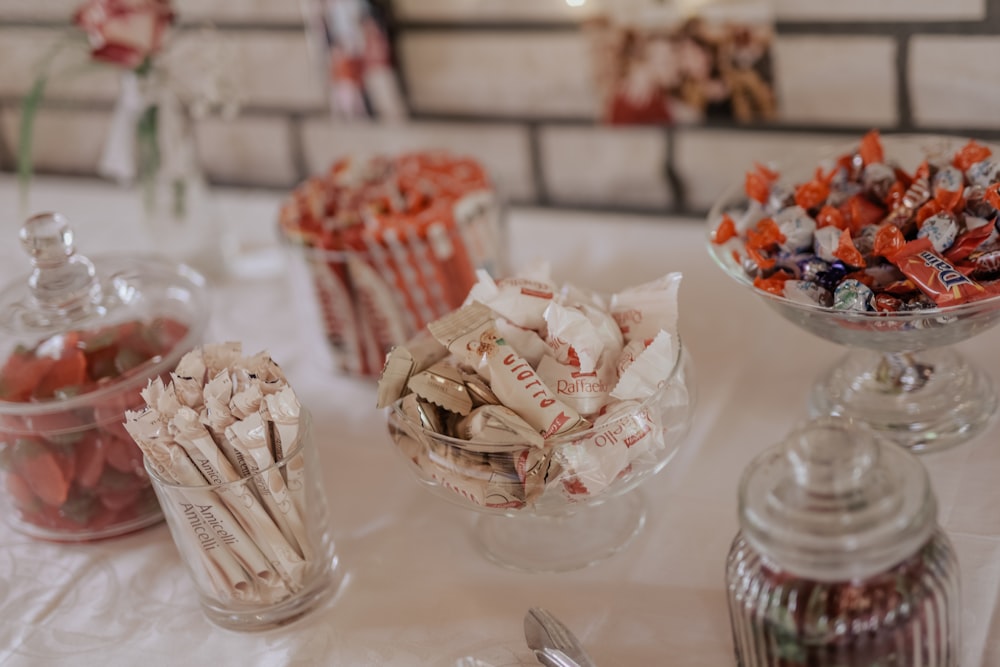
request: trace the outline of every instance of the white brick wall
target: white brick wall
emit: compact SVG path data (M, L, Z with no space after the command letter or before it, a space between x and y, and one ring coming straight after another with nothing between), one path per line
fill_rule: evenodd
M896 49L895 41L887 37L842 37L790 36L777 39L775 49L777 92L780 101L782 120L791 123L888 126L898 122L896 75L895 65Z
M592 205L662 208L673 202L664 176L667 148L666 132L661 128L653 127L621 128L595 128L587 126L548 126L541 130L541 155L547 192L554 202L572 205Z
M497 20L516 21L551 21L574 20L600 11L602 6L620 11L624 6L632 10L656 5L654 0L588 0L579 8L569 7L564 0L395 0L395 11L399 17L411 20L488 22ZM772 5L778 19L788 21L910 21L979 20L985 17L986 0L773 0Z
M498 20L527 21L549 21L574 20L594 13L600 3L592 1L586 2L580 7L571 7L563 0L395 0L393 5L396 16L400 19L430 21L481 21L486 22Z
M733 131L689 130L676 133L675 162L679 176L684 184L688 207L694 210L706 210L725 192L736 183L741 183L746 172L757 162L780 160L785 163L795 163L804 159L811 160L819 151L852 143L855 138L832 135L788 133L748 133Z
M263 23L269 22L285 24L300 24L302 20L300 2L292 0L174 0L174 5L179 15L186 21L209 20Z
M227 52L232 53L233 79L245 97L246 104L253 106L278 107L292 110L325 108L325 99L319 76L319 67L308 47L304 32L259 30L235 31L218 31L218 38ZM178 35L178 41L203 39L199 32Z
M42 109L37 113L34 124L32 155L36 171L53 170L63 173L75 173L88 174L94 172L102 151L109 122L109 115L100 111L72 111L57 109ZM5 110L0 115L0 129L3 133L4 142L16 157L21 113L11 110Z
M0 18L7 19L24 19L62 21L69 21L74 11L80 4L82 0L1 0L0 5Z
M785 0L773 0L778 20L797 21L916 21L964 20L979 20L985 17L986 0Z
M914 36L911 42L908 75L915 124L958 128L970 127L999 128L1000 124L1000 37L976 36Z
M0 96L21 96L29 91L41 70L41 63L59 42L66 42L66 30L55 28L9 28L0 28ZM89 65L89 51L83 39L67 44L52 61L47 71L50 75L45 94L47 98L54 98L81 100L113 100L117 93L120 73L110 66Z
M527 114L569 116L589 118L595 115L598 104L591 78L591 70L585 39L578 33L489 32L469 34L419 32L404 35L400 43L402 60L413 108L420 111L439 111L496 115Z
M336 122L326 117L311 118L304 125L302 136L309 173L323 173L337 157L352 154L394 153L415 149L440 148L460 154L468 154L480 160L491 173L505 197L515 201L529 201L535 197L531 168L527 131L520 126L503 124L419 123L408 123L396 125Z
M288 121L281 117L259 117L245 116L229 121L218 119L201 120L196 127L196 139L201 163L209 179L230 183L286 187L294 185L297 175L292 156L293 139Z

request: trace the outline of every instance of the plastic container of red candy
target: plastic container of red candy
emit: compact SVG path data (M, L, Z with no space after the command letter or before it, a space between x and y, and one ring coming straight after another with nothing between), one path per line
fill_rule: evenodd
M30 274L0 290L0 471L6 520L18 531L37 538L68 542L96 540L127 533L161 521L162 514L143 466L142 454L123 428L124 411L144 406L140 393L152 377L168 374L182 355L201 341L209 312L203 277L193 270L152 257L97 256L93 262L75 252L73 232L64 216L47 212L28 219L19 237L34 266Z

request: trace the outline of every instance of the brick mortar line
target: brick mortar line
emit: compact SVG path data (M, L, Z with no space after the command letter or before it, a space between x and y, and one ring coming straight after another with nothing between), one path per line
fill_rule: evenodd
M175 26L181 31L210 27L225 32L245 31L286 32L303 32L305 27L303 22L279 21L272 22L260 21L244 21L214 20L210 19L198 20L182 20ZM0 18L0 28L52 28L65 29L75 25L69 20Z
M862 35L894 35L903 33L954 34L995 34L1000 32L1000 9L994 9L988 2L986 19L955 19L942 21L934 20L901 22L893 21L778 21L775 25L777 35L834 35L839 36ZM420 21L402 20L394 23L392 28L395 33L414 32L482 33L487 32L577 32L581 26L575 22L527 22L511 21L477 22ZM205 19L199 20L181 21L177 27L182 30L195 29L210 26L223 32L258 31L284 33L305 31L304 22L282 21L238 21ZM0 18L0 28L68 28L72 22L52 19L36 19Z
M517 116L501 116L466 114L436 114L424 112L411 114L410 120L417 123L446 123L534 128L537 132L547 127L577 127L604 130L651 128L664 127L653 125L617 126L604 124L597 119L521 115ZM850 136L860 135L873 127L869 124L857 125L834 125L791 123L751 125L742 125L734 122L716 121L698 125L672 127L674 138L701 133L726 132L741 134L826 134ZM1000 128L973 127L921 126L903 120L902 115L898 124L878 126L883 133L910 133L966 135L993 140L1000 140ZM300 124L329 117L329 110L322 107L298 109L252 105L243 107L235 118L295 119ZM45 109L86 112L110 112L114 106L114 100L77 100L54 97L43 100L41 107ZM21 98L13 96L0 96L0 108L15 113L19 111Z
M540 205L549 205L551 200L545 173L540 136L540 126L536 123L527 123L526 128L528 136L529 166L531 174L531 178L535 191L534 200Z
M777 35L834 35L839 36L862 35L896 35L904 32L909 33L990 34L1000 32L1000 22L988 14L986 19L964 19L913 21L902 22L896 21L779 21L774 24ZM439 32L445 33L530 32L578 32L581 24L574 22L534 22L500 21L493 22L443 21L401 21L396 23L395 30L401 33L409 32L414 33Z
M288 119L290 135L290 148L292 165L295 171L295 182L303 182L309 175L308 162L305 149L304 128L304 116L298 115L294 115Z
M914 128L911 93L908 74L909 70L908 63L910 55L910 45L911 39L909 35L902 35L897 37L896 44L896 55L895 59L896 81L897 125L900 129L910 129Z
M303 107L297 108L260 105L246 105L241 107L236 117L238 119L244 116L256 118L285 118L294 116L309 119L324 117L329 117L331 111L324 107ZM55 95L44 97L40 103L40 108L56 110L77 111L112 111L115 105L115 99L76 99ZM4 95L0 95L0 105L14 111L18 111L23 97ZM210 115L206 119L216 118Z

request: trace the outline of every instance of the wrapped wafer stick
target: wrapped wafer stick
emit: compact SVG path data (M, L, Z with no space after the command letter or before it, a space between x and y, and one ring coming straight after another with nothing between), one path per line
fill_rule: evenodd
M278 393L266 396L264 400L270 420L274 426L275 437L272 443L275 459L279 460L287 456L298 440L301 406L291 387L286 387ZM305 466L303 457L301 453L294 456L284 468L286 482L290 496L301 516L305 516Z
M252 572L267 579L273 574L266 563L260 571L252 553L257 549L228 511L215 512L214 535L206 530L202 533L209 537L201 541L202 547L198 552L214 590L224 599L229 598L241 601L251 600L257 595L255 583L247 573ZM188 458L171 455L171 446L176 447L155 413L147 410L143 412L126 411L125 428L152 463L155 471L166 480L176 484L203 485L207 483ZM210 493L195 488L185 493L192 508L216 505ZM197 520L197 511L191 525L192 531L202 531L205 525ZM243 556L241 565L238 555ZM240 548L229 548L235 544Z
M227 429L226 434L235 447L241 450L254 476L258 493L272 518L290 544L297 544L304 559L308 559L312 557L304 523L290 496L284 479L279 471L273 467L275 462L271 454L272 450L267 441L268 430L260 413L255 413L242 420L236 422Z
M229 405L230 411L233 417L238 420L245 419L250 415L259 411L263 398L261 387L259 382L251 384L245 389L233 395Z
M206 368L205 377L211 378L223 371L227 371L238 365L242 357L242 345L238 342L225 342L227 343L207 345L195 351L203 357Z
M261 550L270 560L291 590L295 592L301 579L304 562L295 538L280 527L269 515L249 485L231 484L220 488L224 496L236 496L225 499L227 503L240 519L242 524ZM171 422L172 435L179 446L183 448L202 472L203 476L214 484L224 484L244 478L234 470L198 418L198 414L188 408L182 408Z
M243 360L242 367L238 372L244 372L257 380L262 393L266 395L279 391L287 385L287 380L279 365L265 352L260 352Z
M202 392L206 371L206 367L200 353L193 351L184 355L180 360L176 368L171 374L172 384L176 395L181 404L193 408L198 408L202 403Z

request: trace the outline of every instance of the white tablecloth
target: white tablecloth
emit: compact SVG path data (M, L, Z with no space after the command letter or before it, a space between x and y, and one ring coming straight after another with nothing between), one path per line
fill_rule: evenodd
M697 367L698 403L691 432L671 465L641 488L650 509L644 532L623 552L590 568L563 574L526 574L505 570L484 559L470 538L475 514L439 500L418 485L390 445L382 414L374 409L374 383L334 375L303 284L283 271L218 283L209 339L242 341L249 352L267 348L280 363L314 416L337 549L347 576L337 598L291 626L257 635L221 630L204 620L164 524L118 539L73 547L32 541L0 525L0 665L335 665L450 666L466 655L499 667L536 664L524 644L521 621L528 606L545 605L575 629L601 667L665 665L717 667L734 664L724 592L724 560L736 527L736 482L749 458L782 438L794 421L806 417L805 397L813 379L843 351L796 329L727 278L707 257L701 222L515 209L508 216L513 263L549 259L557 278L607 290L647 281L670 271L682 270L681 332ZM995 426L976 439L944 453L924 457L940 502L940 518L958 551L962 577L963 667L1000 666L1000 617L994 617L1000 585L1000 455ZM82 252L143 250L149 246L136 222L136 203L114 187L86 182L40 180L33 194L33 210L56 208L72 217ZM268 244L279 196L250 192L222 192L216 198L228 225ZM5 282L27 269L16 242L16 192L10 179L0 181L0 206L3 210L0 274ZM997 332L989 332L959 346L1000 382Z

